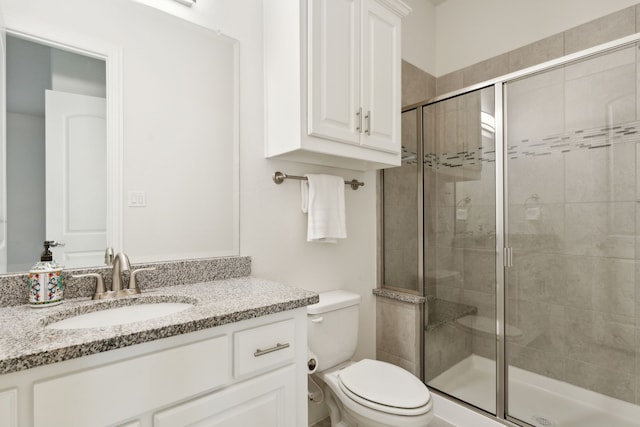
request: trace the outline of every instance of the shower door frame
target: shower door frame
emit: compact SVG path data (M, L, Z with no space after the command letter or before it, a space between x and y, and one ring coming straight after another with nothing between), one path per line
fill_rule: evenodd
M495 97L495 217L496 233L495 237L496 298L496 414L494 415L475 406L439 390L432 390L437 394L454 401L477 413L492 417L502 424L518 427L529 427L532 426L508 414L508 369L506 357L505 327L506 323L506 309L505 290L507 269L511 267L513 259L512 248L506 246L506 237L508 233L508 225L505 220L508 216L508 195L506 181L508 175L505 145L505 84L590 58L607 52L634 45L640 41L640 32L619 39L539 64L496 78L441 95L421 103L417 103L403 108L402 112L417 110L419 122L418 144L419 150L423 150L424 135L422 131L423 109L439 102L493 86ZM424 333L421 331L421 362L425 364L424 345ZM420 252L424 253L424 235L418 236ZM424 159L422 155L420 166L419 176L423 177ZM419 200L423 203L424 195L420 193ZM420 269L424 273L424 257ZM426 288L424 281L421 285L423 292ZM424 212L424 206L419 205L419 209ZM421 369L424 375L425 369Z

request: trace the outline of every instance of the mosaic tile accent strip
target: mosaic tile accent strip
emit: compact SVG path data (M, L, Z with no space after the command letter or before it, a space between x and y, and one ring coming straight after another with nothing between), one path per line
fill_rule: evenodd
M464 151L452 153L446 152L438 154L434 153L425 153L424 158L424 162L425 166L433 169L448 168L454 168L472 166L478 167L481 163L486 162L490 163L495 161L495 150L484 151L482 147L478 147L476 150Z
M636 143L640 142L640 121L635 121L607 127L601 127L583 130L570 131L562 134L525 139L507 147L509 158L514 159L529 156L541 156L587 149L596 149L609 147L613 145L625 143Z
M401 149L401 159L402 165L411 165L416 164L418 163L417 152L408 149L404 146L402 146Z
M237 256L239 257L227 257L174 261L154 263L132 264L132 270L154 266L157 270L140 273L137 277L141 289L152 289L162 287L249 276L251 272L251 257ZM65 284L64 299L72 298L91 297L95 289L95 279L86 278L78 279L71 277L76 274L97 273L102 275L106 284L111 285L111 267L63 270ZM5 307L26 304L28 300L28 274L0 275L0 287L3 291L0 295L0 307Z
M562 153L566 153L579 150L604 148L623 143L640 143L640 120L607 127L569 131L561 134L524 139L515 143L508 143L507 152L509 159L513 160L521 158L552 155ZM434 169L466 167L495 162L495 150L479 147L473 150L457 152L425 153L423 161L426 167ZM403 149L403 159L416 154Z

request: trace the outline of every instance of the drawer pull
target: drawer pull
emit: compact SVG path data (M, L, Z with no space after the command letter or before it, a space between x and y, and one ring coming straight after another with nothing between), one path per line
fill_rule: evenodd
M261 356L290 347L290 343L278 343L273 347L272 347L265 349L257 349L254 353L254 357L258 357Z

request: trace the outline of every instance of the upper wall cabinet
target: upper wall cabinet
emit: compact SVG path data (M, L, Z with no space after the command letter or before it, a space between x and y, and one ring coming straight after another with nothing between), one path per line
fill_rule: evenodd
M359 170L371 170L400 165L401 139L400 134L401 20L411 9L398 0L283 0L265 5L265 19L266 157L275 157L309 163Z

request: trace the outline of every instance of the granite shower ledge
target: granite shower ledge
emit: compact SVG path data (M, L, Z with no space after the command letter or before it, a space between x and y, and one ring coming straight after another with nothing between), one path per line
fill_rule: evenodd
M143 291L141 295L115 300L92 301L88 298L71 299L58 306L37 309L24 305L0 308L0 321L4 330L0 339L0 374L6 374L124 347L205 329L306 306L318 302L320 296L316 293L249 276L194 284L165 287ZM70 311L73 315L93 311L98 306L105 308L146 302L185 302L196 303L193 307L178 313L145 321L101 328L61 330L45 329L46 325L67 316Z
M427 307L428 311L427 316L428 321L425 327L426 332L447 324L449 324L459 319L469 315L476 315L478 310L477 307L461 303L449 301L433 297L427 297Z
M413 294L397 291L381 288L376 288L371 292L376 296L403 302L417 305L422 304L426 301L425 297Z

